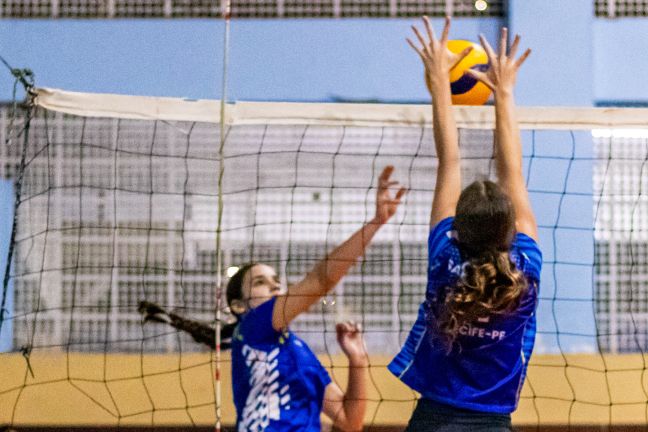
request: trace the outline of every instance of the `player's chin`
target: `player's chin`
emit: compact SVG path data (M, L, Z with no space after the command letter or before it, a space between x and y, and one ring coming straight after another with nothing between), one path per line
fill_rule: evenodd
M277 296L270 293L270 295L261 297L258 297L253 300L250 301L249 304L250 309L254 309L271 300Z

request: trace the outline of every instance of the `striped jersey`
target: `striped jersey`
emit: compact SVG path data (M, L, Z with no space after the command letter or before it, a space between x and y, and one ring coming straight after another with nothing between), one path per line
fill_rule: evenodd
M441 221L430 232L428 243L428 277L425 300L420 306L417 319L401 351L388 366L389 370L410 387L420 393L422 397L458 408L484 412L507 414L516 409L534 342L536 330L536 310L542 259L542 255L536 242L525 234L517 233L510 250L510 257L527 279L529 288L516 311L505 315L493 315L461 327L453 349L449 354L439 338L435 337L434 310L436 305L445 298L445 290L455 285L461 275L464 262L460 253L451 217Z
M237 413L237 428L238 432L285 431L321 431L320 417L325 389L331 380L327 372L305 342L291 332L277 332L272 326L272 318L276 297L249 311L243 316L232 337L232 382L234 401Z

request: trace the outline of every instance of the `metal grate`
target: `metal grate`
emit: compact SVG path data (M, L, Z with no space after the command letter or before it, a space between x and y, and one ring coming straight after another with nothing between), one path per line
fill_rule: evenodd
M111 13L108 8L107 2L102 0L63 0L59 2L59 16L63 18L83 18L106 17Z
M648 17L648 0L595 0L595 16L612 18L617 17Z
M505 15L505 0L478 1L474 0L312 0L308 1L290 0L233 0L231 4L231 17L238 18L271 19L276 18L379 18L413 17L425 14L436 17L447 15L467 17L501 17ZM221 1L207 0L1 0L0 5L0 17L13 18L76 18L80 19L99 18L191 18L220 17L222 13ZM480 11L482 5L486 5L485 9Z
M58 11L53 8L51 1L47 1L3 0L1 4L1 17L20 18L45 18L58 16Z
M648 319L648 248L646 241L648 237L648 213L642 210L648 208L648 196L644 193L648 186L645 174L646 162L648 158L648 137L642 134L617 135L599 130L594 141L597 161L594 165L595 223L595 260L596 304L599 343L603 352L635 352L648 350L648 341L645 336Z

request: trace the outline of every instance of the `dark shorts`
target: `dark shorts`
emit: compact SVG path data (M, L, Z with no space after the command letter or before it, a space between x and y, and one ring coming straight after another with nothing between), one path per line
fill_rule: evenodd
M510 415L506 414L498 414L479 412L455 408L432 401L428 399L420 399L406 429L406 432L513 432Z

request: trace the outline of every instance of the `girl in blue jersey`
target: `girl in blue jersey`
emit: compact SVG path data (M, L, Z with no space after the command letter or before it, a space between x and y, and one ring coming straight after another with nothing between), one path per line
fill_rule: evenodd
M515 118L513 92L517 71L529 54L530 49L515 59L520 39L516 36L507 53L507 30L502 29L498 55L482 37L481 42L488 55L490 66L486 73L470 70L470 75L486 84L494 91L496 120L495 141L495 159L498 182L476 181L462 190L458 134L451 104L449 72L470 50L455 55L446 48L450 22L448 17L441 38L436 38L428 20L424 17L427 39L414 27L420 46L407 39L424 63L426 84L432 98L434 136L438 162L435 194L432 205L428 246L428 280L425 299L420 308L418 318L401 351L389 365L389 369L405 383L422 395L409 423L407 431L511 431L510 413L516 409L535 337L535 315L542 258L537 243L537 226L530 204L522 170L521 139Z
M346 431L361 431L366 405L366 373L368 361L360 326L350 322L336 325L337 339L350 364L346 394L333 381L304 341L288 330L289 323L334 288L361 255L379 228L393 216L406 190L401 186L393 197L389 189L397 187L398 182L389 180L394 168L388 165L382 172L378 184L375 217L318 263L302 281L288 288L288 293L282 293L276 271L270 266L258 262L243 265L229 280L226 291L228 305L238 321L224 326L221 332L222 338L232 340L221 344L222 348L232 348L232 381L238 431L320 431L320 415L323 411L339 429ZM197 341L215 349L215 330L207 325L167 311L153 303L144 301L138 306L146 321L164 323L189 334Z
M340 280L363 253L366 247L379 228L393 216L406 189L400 188L393 197L389 190L399 183L389 180L394 168L390 166L385 168L379 179L375 217L321 261L298 283L289 287L287 293L281 293L276 271L266 264L249 264L241 267L228 283L226 294L229 307L238 319L232 335L232 383L239 431L320 431L320 412L324 412L338 428L347 431L361 430L366 404L365 377L368 359L359 327L351 323L337 324L337 339L349 362L349 376L346 394L330 378L316 357L305 343L288 329L289 323L334 288Z

